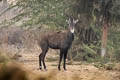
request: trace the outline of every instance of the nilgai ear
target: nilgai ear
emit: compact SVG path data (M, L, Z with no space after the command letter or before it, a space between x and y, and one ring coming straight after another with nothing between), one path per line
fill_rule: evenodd
M68 21L67 19L66 21L69 25L70 21L70 17Z
M78 18L77 20L74 20L75 25L78 21Z

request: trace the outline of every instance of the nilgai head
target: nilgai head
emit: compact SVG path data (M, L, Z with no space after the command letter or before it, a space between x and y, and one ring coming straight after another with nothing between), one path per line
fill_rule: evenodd
M74 28L75 24L79 21L78 20L74 20L74 18L69 18L69 20L67 20L69 27L71 33L74 33Z

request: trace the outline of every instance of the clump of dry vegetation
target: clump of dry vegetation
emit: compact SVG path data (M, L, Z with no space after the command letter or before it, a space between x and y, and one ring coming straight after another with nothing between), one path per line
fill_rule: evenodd
M113 69L116 71L119 71L120 73L120 63L116 63Z
M38 71L34 70L36 71L31 70L27 70L26 68L19 66L22 64L20 63L21 64L10 62L6 63L4 63L0 64L0 80L120 80L120 72L118 71L116 71L110 72L108 74L108 70L97 70L99 69L94 70L92 69L96 69L92 67L94 66L91 66L84 68L86 66L81 67L80 71L77 70L71 71L72 70L64 71L51 70L47 71L42 71L36 70Z
M47 73L46 71L46 74L32 74L32 72L28 73L30 72L26 70L20 66L18 66L20 65L15 63L11 62L13 63L9 62L11 63L4 63L0 64L0 80L56 80L56 73L57 72L53 71Z
M120 63L107 63L103 64L99 63L95 63L94 66L100 69L107 70L111 70L120 72Z
M0 51L0 63L9 61L9 57L7 56L6 55L6 54Z
M56 75L57 75L56 71L52 71L46 74L40 74L37 76L36 76L35 80L57 80Z
M0 63L4 63L14 60L15 61L19 60L20 57L22 57L22 55L17 53L12 53L5 51L4 51L0 49Z
M0 80L28 80L26 72L21 68L18 66L14 64L1 64L0 67Z

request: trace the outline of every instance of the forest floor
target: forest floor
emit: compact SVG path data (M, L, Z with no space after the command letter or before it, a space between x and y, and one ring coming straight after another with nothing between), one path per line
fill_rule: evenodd
M19 57L19 59L15 59L15 63L18 63L17 67L18 66L20 66L20 68L22 67L29 76L28 75L29 79L27 80L120 80L120 63L118 63L117 69L108 69L107 71L107 69L95 67L95 63L80 62L74 62L66 65L67 69L67 71L64 71L62 66L61 64L61 69L63 70L59 71L58 72L57 64L58 66L59 55L55 53L58 53L50 50L49 50L47 55L46 58L46 62L47 68L48 70L46 71L42 70L44 71L39 70L38 58L39 54L38 52L40 51L35 52L33 51L29 52L25 52L25 51L18 53L23 57ZM9 49L7 49L3 50L2 48L3 53ZM7 52L7 55L11 53ZM10 48L9 50L11 51L12 49ZM15 52L14 49L13 52ZM55 58L57 59L52 59Z
M37 68L39 68L38 63L38 54L31 54L33 53L29 54L28 53L21 55L25 57L24 58L25 60L20 62L21 66L22 64L24 68L30 71L31 74L29 75L33 76L29 78L34 80L35 77L40 75L44 75L49 77L51 78L52 76L52 79L46 79L49 80L53 80L54 77L54 80L120 80L120 71L114 70L110 70L100 69L96 67L92 64L89 63L88 65L88 63L84 64L83 62L81 65L81 62L73 62L73 64L67 65L67 71L64 71L62 65L61 66L62 70L60 71L57 70L58 61L49 61L51 62L46 61L46 66L47 64L48 71L44 71L44 70L42 71ZM41 78L40 80L42 80Z

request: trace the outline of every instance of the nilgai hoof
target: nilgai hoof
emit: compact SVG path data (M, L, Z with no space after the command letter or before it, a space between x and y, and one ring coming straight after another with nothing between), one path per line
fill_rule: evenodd
M48 69L44 69L44 71L48 71Z

